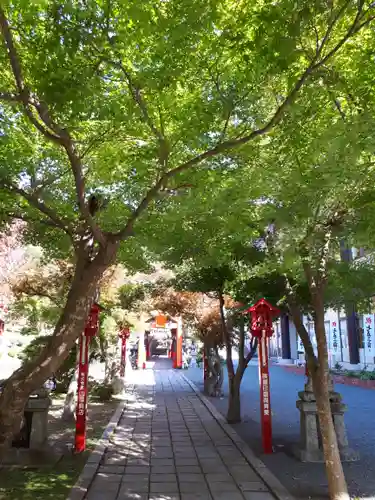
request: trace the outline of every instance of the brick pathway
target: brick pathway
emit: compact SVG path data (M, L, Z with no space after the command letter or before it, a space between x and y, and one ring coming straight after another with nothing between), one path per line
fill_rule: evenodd
M97 473L85 498L89 500L225 500L274 500L274 497L231 440L225 433L189 385L178 372L166 368L165 362L156 362L154 368L140 372L134 372L131 388L130 400L122 415L110 445L106 450Z

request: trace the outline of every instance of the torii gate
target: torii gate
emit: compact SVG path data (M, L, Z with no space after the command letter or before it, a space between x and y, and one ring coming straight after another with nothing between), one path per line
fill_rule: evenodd
M151 358L150 345L150 336L156 337L161 335L165 338L166 334L170 333L171 339L171 343L168 352L168 357L173 360L173 368L182 368L182 342L183 338L182 333L182 323L181 319L176 319L168 315L162 314L157 314L156 316L152 317L145 322L150 324L150 329L145 331L145 339L146 359Z

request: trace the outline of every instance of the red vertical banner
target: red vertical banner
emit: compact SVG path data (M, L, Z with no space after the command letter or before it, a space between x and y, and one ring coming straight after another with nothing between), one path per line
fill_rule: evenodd
M176 367L177 369L181 369L183 360L181 359L183 358L182 353L183 338L182 333L182 329L178 327L177 331L176 348Z
M269 454L273 452L272 445L272 424L271 413L270 390L269 375L268 352L268 340L265 329L263 330L262 335L259 340L259 370L260 392L261 423L262 429L262 435L263 449L264 453Z
M88 356L90 337L88 337L83 333L81 334L79 346L79 362L78 385L78 392L76 412L76 425L75 448L75 453L80 453L84 451L86 447L86 428L87 406L87 393L88 371Z
M182 331L182 325L181 320L179 320L177 326L177 328L173 329L172 328L173 342L173 347L174 347L172 355L173 363L173 368L176 369L181 369L182 367L182 344L183 340Z
M91 337L97 333L98 327L98 317L100 309L98 305L94 304L91 309L90 315L86 324L85 329L80 338L79 347L79 358L78 381L77 395L76 418L75 451L76 453L80 453L84 451L86 447L86 428L87 406L87 400L88 386L87 388L89 365L89 346Z

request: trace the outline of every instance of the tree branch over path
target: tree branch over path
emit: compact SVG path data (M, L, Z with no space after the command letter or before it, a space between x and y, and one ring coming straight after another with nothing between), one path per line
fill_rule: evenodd
M210 149L198 154L172 169L163 173L158 181L149 190L129 218L124 228L113 236L119 239L124 239L133 233L133 227L134 223L148 207L162 188L166 186L169 180L173 177L200 164L206 160L246 144L255 139L266 134L279 124L288 108L295 100L300 90L305 84L313 73L323 65L340 50L347 40L373 21L374 17L369 14L373 7L372 3L367 9L363 10L364 0L359 0L356 16L351 25L336 45L324 54L326 48L330 41L335 27L351 2L346 2L331 19L320 44L318 43L315 55L289 92L287 96L264 125L246 135L224 141ZM91 230L95 240L101 245L105 244L106 238L90 213L88 205L85 199L85 180L83 175L82 160L68 131L55 123L52 119L46 104L39 101L25 85L23 77L21 64L5 12L0 5L0 27L4 40L18 93L6 92L0 93L0 98L6 101L22 103L24 111L30 121L47 139L58 144L64 148L67 154L75 181L76 193L81 214ZM140 90L122 63L109 62L115 65L123 72L134 100L138 104L144 120L159 143L159 160L163 168L167 168L168 154L168 146L164 134L155 124L151 117L146 103Z
M81 214L89 226L95 239L99 244L103 245L106 240L103 233L91 215L85 199L85 189L82 165L80 157L74 146L74 142L67 130L62 128L52 120L48 107L45 103L41 103L30 91L25 85L22 70L20 59L15 45L13 39L8 20L2 7L0 5L0 29L3 36L18 93L18 96L8 92L0 93L6 101L13 101L22 103L25 114L33 125L49 140L59 145L65 149L70 163L75 182L76 192L79 207ZM42 206L38 200L32 197L34 206L45 213L46 206L41 209ZM30 197L30 195L22 190L19 192L27 201L31 202L26 196ZM39 119L34 115L33 108L37 112ZM52 214L56 222L56 214ZM47 214L51 219L51 213ZM60 223L59 227L63 228ZM14 192L14 185L12 189Z
M24 198L30 205L37 209L49 218L52 222L55 227L61 229L73 240L73 232L68 222L63 221L54 210L49 207L34 194L33 193L29 193L15 185L0 180L0 189L2 188L9 192L12 192L17 194Z
M159 144L159 160L163 168L167 168L169 152L168 143L162 129L157 127L150 115L147 104L142 94L142 90L134 81L129 71L125 67L121 61L116 63L110 62L116 67L121 70L127 81L128 87L133 99L139 107L145 123L147 124L151 132L155 137ZM161 112L159 107L159 115L161 118Z
M330 23L322 40L316 51L315 56L291 89L288 95L278 107L272 116L264 126L259 128L244 136L222 142L213 148L205 151L199 154L165 173L152 188L151 187L134 212L129 218L125 227L116 236L121 239L123 239L133 234L133 227L135 222L143 213L148 207L155 197L160 189L164 187L171 178L202 163L204 161L246 144L259 137L265 135L279 124L288 108L295 100L300 90L311 76L315 72L340 50L350 37L356 34L365 26L372 22L375 16L371 16L366 21L362 21L372 7L363 12L363 0L360 0L356 17L350 27L341 39L326 55L321 58L322 53L330 40L330 36L335 26L344 12L343 8L335 15ZM346 8L350 2L345 2L345 8Z

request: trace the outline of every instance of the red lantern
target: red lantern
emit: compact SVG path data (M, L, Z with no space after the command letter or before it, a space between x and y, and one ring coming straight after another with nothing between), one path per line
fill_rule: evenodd
M272 321L272 317L279 315L279 310L271 305L271 304L264 299L260 299L254 306L250 307L247 311L251 313L251 324L250 328L253 336L258 337L262 337L264 331L266 337L271 337L273 333Z

